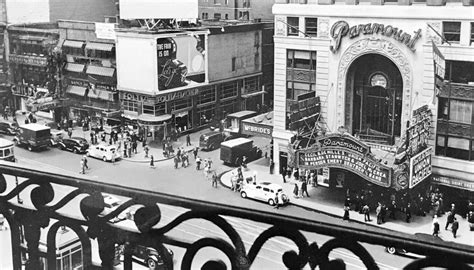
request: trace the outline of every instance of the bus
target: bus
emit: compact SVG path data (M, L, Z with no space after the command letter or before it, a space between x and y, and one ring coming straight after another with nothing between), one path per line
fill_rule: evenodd
M0 138L0 160L15 162L14 149L14 142L6 139Z

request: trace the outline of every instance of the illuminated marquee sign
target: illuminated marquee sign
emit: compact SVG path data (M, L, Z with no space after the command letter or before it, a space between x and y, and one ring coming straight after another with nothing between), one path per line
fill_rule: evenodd
M158 103L171 101L196 95L200 92L198 88L194 88L192 89L184 89L186 90L171 92L173 93L162 94L158 96L150 96L133 93L120 92L120 99L124 100L128 100L141 102L148 103Z
M409 184L409 188L412 188L418 184L431 175L432 171L431 156L431 148L427 148L427 149L421 152L415 156L410 159L410 171Z
M369 152L369 148L349 136L334 134L319 139L316 147L296 151L297 163L299 168L312 169L327 168L339 168L348 170L375 184L385 187L391 186L391 178L392 172L391 168L382 164L373 158Z
M355 25L350 27L346 21L338 21L331 26L330 35L334 40L334 44L330 48L333 53L337 52L341 44L341 41L343 37L347 36L351 39L357 37L362 34L363 35L369 35L380 34L387 37L390 37L406 45L411 51L415 52L415 44L421 37L421 29L416 30L413 37L409 34L405 33L400 29L391 25L387 25L376 23L371 23Z

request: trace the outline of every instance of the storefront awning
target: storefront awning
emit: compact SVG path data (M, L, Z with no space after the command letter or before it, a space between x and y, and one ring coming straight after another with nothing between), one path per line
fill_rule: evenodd
M78 48L82 48L84 44L84 42L82 41L66 40L65 40L63 44L61 45L65 47Z
M111 51L114 46L114 44L106 43L100 43L90 42L88 43L87 43L85 48L89 50L96 50L107 51Z
M266 94L266 92L264 91L258 91L260 92L255 92L244 94L241 95L242 98L248 98L260 95Z
M171 119L172 117L173 116L168 114L157 116L145 114L142 114L138 116L138 122L142 124L149 125L163 124L163 122L165 122Z
M104 100L113 101L114 99L113 94L115 94L109 91L103 90L94 89L96 90L93 90L89 91L88 96L88 97L93 98L101 99Z
M86 72L87 74L103 76L108 77L113 77L115 70L114 68L101 67L90 65L87 68Z
M76 86L72 85L67 88L66 93L76 95L84 96L86 88L84 87Z
M72 63L67 63L66 67L65 68L67 71L74 72L82 73L84 69L85 65Z

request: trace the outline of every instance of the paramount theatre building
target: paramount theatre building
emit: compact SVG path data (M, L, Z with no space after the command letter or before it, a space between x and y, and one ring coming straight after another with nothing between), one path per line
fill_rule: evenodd
M467 3L426 2L398 1L335 1L317 0L291 1L280 0L272 7L275 18L275 48L273 158L277 168L293 167L315 170L318 174L318 183L323 186L356 189L362 186L420 193L427 189L437 189L444 193L446 199L464 204L468 200L474 200L474 43L474 8Z

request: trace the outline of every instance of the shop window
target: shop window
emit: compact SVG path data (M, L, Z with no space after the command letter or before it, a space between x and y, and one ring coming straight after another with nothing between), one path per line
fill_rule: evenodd
M472 45L474 42L474 24L472 21L470 24L471 27L470 32L470 44Z
M199 120L198 121L200 126L207 124L213 121L213 119L215 116L216 110L216 106L214 105L211 105L199 108L198 107L197 115L199 118Z
M214 86L211 86L207 87L201 88L199 92L197 104L200 105L208 103L215 102L216 100L216 93L215 88Z
M316 37L317 35L317 30L318 22L317 18L305 18L305 34L308 36Z
M298 36L299 34L299 17L287 17L287 35L290 36Z
M219 94L219 99L222 100L224 99L236 97L238 93L237 90L237 82L228 82L230 83L226 83L222 84L221 90Z
M138 103L134 101L124 100L122 102L122 106L124 111L129 111L138 112Z
M257 92L259 89L258 84L259 86L259 78L258 76L254 76L256 77L245 78L243 82L243 85L244 89L242 93L243 94L255 92Z
M97 58L105 59L109 59L114 58L114 54L112 51L94 50L88 50L88 57Z
M461 23L462 22L443 22L443 35L446 40L450 42L459 43L460 39Z
M62 49L65 54L80 56L84 55L84 49L82 48L65 47L64 47L64 45Z
M287 53L287 68L293 68L309 70L316 70L316 51L308 51L292 50L288 50Z
M238 104L236 100L235 99L231 99L231 100L222 101L219 107L221 111L221 115L222 117L226 117L227 115L238 111Z
M473 111L473 102L469 101L453 100L450 101L449 116L449 120L453 122L463 123L466 124L470 124L472 123Z
M185 98L173 101L174 102L169 103L170 109L171 107L171 112L186 109L192 107L192 100L189 96L188 98Z

